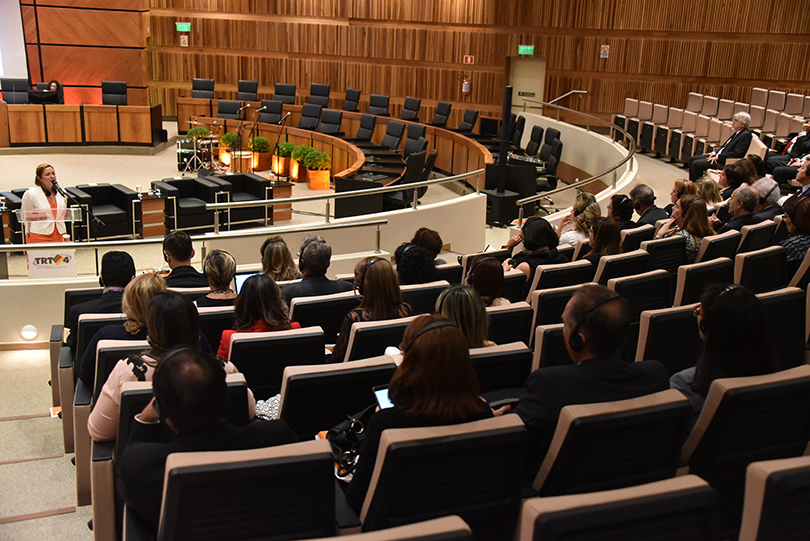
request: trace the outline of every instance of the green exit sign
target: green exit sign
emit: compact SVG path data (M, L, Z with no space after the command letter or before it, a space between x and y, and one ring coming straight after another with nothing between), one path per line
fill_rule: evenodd
M190 32L191 28L191 23L187 22L176 22L176 31L181 32Z
M535 46L531 45L519 45L519 47L518 54L522 56L533 56L534 52Z

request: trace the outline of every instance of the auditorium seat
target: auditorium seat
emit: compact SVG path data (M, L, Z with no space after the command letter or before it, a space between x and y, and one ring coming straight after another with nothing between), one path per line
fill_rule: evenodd
M712 96L708 96L704 95L701 109L700 114L710 117L716 117L718 110L718 98Z
M192 78L192 87L191 98L214 99L214 86L215 82L214 79Z
M275 83L274 92L274 100L280 101L284 104L295 104L296 98L296 84Z
M504 281L496 297L503 297L513 303L526 300L523 292L527 276L517 269L512 269L504 273Z
M519 150L524 148L522 144L523 135L525 130L525 125L526 117L522 115L518 115L515 122L513 133L511 139L511 145L515 150ZM541 139L540 137L538 141Z
M431 125L438 127L444 128L446 125L450 115L452 108L452 104L447 102L440 101L437 105L435 114L432 121L431 120Z
M507 305L486 307L486 311L488 322L488 339L497 344L516 342L520 341L527 345L530 341L531 325L534 313L530 305L526 302L521 301Z
M555 128L549 127L545 130L544 143L546 144L553 145L554 140L561 140L561 132Z
M535 270L529 289L529 293L539 289L544 289L569 286L590 282L593 278L595 269L589 261L585 260L580 260L567 263L544 265L538 265Z
M376 124L376 117L375 115L363 113L361 116L360 123L356 134L354 138L346 138L347 141L356 143L363 142L369 142L373 135Z
M718 105L718 109L716 117L722 121L731 121L734 115L737 112L734 107L734 103L732 100L724 99L720 99Z
M479 113L477 110L471 109L466 109L462 120L459 126L456 131L463 133L471 133L478 119Z
M802 366L763 376L722 378L713 381L699 417L681 452L681 460L689 466L690 473L697 475L709 482L719 493L722 513L721 534L724 538L734 537L739 530L743 502L745 471L749 464L760 460L797 457L803 454L810 438L810 366Z
M307 103L302 106L301 116L298 124L298 128L310 130L316 130L319 124L322 110L322 106L310 103Z
M464 254L459 258L463 269L463 275L466 279L470 270L477 259L484 257L493 257L502 263L507 259L511 258L511 250L505 249L491 251L474 253L468 254Z
M348 291L335 294L293 298L290 303L290 320L297 322L304 328L315 326L319 326L323 329L325 342L329 344L334 344L345 316L359 305L360 301L353 291Z
M421 105L421 99L409 96L405 98L402 114L400 116L401 119L413 122L420 122L419 117L419 112Z
M694 304L684 306L643 311L641 315L635 358L635 362L646 360L656 360L662 363L670 376L682 370L695 366L703 345L699 332L697 321L694 315Z
M173 231L179 229L185 230L194 229L208 231L212 231L214 223L214 212L206 209L207 204L216 203L216 194L221 191L219 185L203 178L187 178L168 178L161 181L153 181L151 185L153 189L158 189L166 199L166 220L167 230Z
M605 286L610 279L639 274L646 272L649 267L650 255L641 249L636 251L619 254L602 256L599 261L593 281Z
M708 122L708 129L707 133L704 137L700 137L695 140L693 144L693 154L696 155L707 154L713 151L714 147L723 143L727 138L723 138L723 122L715 118L710 118Z
M650 120L642 123L639 139L639 144L640 148L649 151L654 151L654 136L657 126L667 124L669 108L666 105L654 104L652 116Z
M733 263L731 259L724 257L720 257L708 261L678 266L677 280L673 305L678 306L688 305L699 302L703 290L707 284L720 283L733 283Z
M362 91L350 88L346 90L345 97L342 107L342 110L346 111L355 112L359 112L359 104L361 93Z
M306 327L306 328L266 332L237 332L231 335L229 359L245 377L249 387L257 399L267 399L278 393L281 387L283 373L285 366L323 364L325 357L324 331L319 327Z
M804 97L804 106L802 114L802 116L806 118L810 117L810 95L808 95Z
M807 517L810 513L810 500L807 496L810 491L810 457L803 457L761 461L750 464L746 470L745 491L739 541L777 540L784 539L800 539L807 535Z
M540 325L546 325L562 323L562 314L567 303L582 284L576 285L535 290L530 295L530 302L533 312L530 341L529 345L531 346L533 342L536 327Z
M375 466L376 475L372 478L360 515L364 531L374 531L456 513L470 525L477 539L511 539L517 523L528 442L527 432L519 418L513 414L500 417L447 426L416 428L390 429L383 432ZM425 467L425 456L430 456L430 467Z
M721 234L711 235L703 238L699 249L695 259L695 263L707 261L720 257L728 258L734 260L742 236L739 231L731 230Z
M102 183L98 184L86 184L66 188L66 190L83 209L83 222L78 238L97 240L101 238L121 237L125 236L130 237L134 235L133 224L133 203L137 196L135 191L125 186L118 184L113 185ZM90 217L88 210L102 222L98 223ZM85 228L89 222L89 233Z
M102 105L127 105L127 83L123 81L101 81L102 101Z
M768 99L766 109L770 109L781 112L785 110L786 92L772 89L768 91Z
M776 225L770 244L775 245L788 237L789 233L787 229L787 225L784 219L784 215L778 215L773 218L773 220Z
M556 366L563 366L574 365L567 350L564 335L564 323L559 324L543 325L537 326L534 330L534 351L532 367L533 371L541 367Z
M200 320L200 331L206 338L215 352L221 341L222 332L227 329L233 329L234 324L233 320L234 306L213 306L211 307L198 307L198 312ZM175 288L171 288L174 290L186 294L186 293Z
M703 94L693 92L689 92L687 99L687 104L684 110L692 112L698 115L702 109L703 100L704 98Z
M764 310L768 334L781 368L788 368L798 366L804 362L807 335L805 326L806 310L805 292L795 287L787 287L782 289L756 294Z
M317 130L318 132L323 133L337 137L340 137L345 134L340 130L342 121L342 111L327 109L323 109L321 113L321 120Z
M393 357L381 356L355 361L347 361L343 363L289 366L284 369L279 403L278 418L284 420L302 441L314 438L325 427L332 427L375 402L373 389L378 386L387 386L396 369Z
M219 100L217 107L217 118L223 119L240 120L242 119L242 112L240 109L242 105L242 101L228 100Z
M63 83L57 81L57 104L64 104ZM49 89L49 82L36 82L36 90L44 91Z
M239 80L237 91L236 100L243 101L256 101L258 92L258 82L249 80Z
M751 118L749 129L753 130L757 130L762 128L764 123L766 110L762 107L751 105L749 113Z
M637 227L625 229L620 232L621 238L621 251L626 252L633 251L641 248L642 242L654 240L655 234L655 226L651 224L645 224Z
M625 98L624 102L624 106L622 114L614 114L612 121L614 125L626 130L627 126L627 119L638 116L639 101L631 98ZM613 137L615 141L620 141L625 137L620 131L614 131Z
M531 372L532 362L532 352L523 341L509 343L503 343L493 346L470 349L470 361L478 376L481 393L491 393L498 394L498 391L507 391L512 395L520 395L527 379Z
M261 100L261 107L266 109L259 114L258 122L273 124L279 124L283 116L283 102L279 100Z
M678 270L678 268L686 262L686 243L685 238L679 235L674 235L667 238L645 241L641 243L640 249L650 254L649 266L649 270L662 269L666 271L674 277Z
M641 123L651 119L653 110L653 103L645 101L639 101L639 110L636 116L632 117L627 120L627 132L634 140L638 141Z
M771 244L771 240L776 229L776 223L771 220L765 220L759 223L751 225L743 226L741 230L741 239L736 253L743 253L768 248Z
M561 411L552 442L532 485L541 497L587 493L628 487L675 477L679 462L680 449L688 430L692 409L685 397L677 390L670 389L627 400L565 406Z
M224 193L224 197L220 197L219 202L233 202L260 201L272 199L272 184L270 180L252 173L247 172L243 173L227 173L203 177L204 178L218 184L220 192ZM272 206L264 206L228 209L221 215L220 227L226 227L230 230L237 225L254 225L258 222L265 226L272 224Z
M383 320L356 322L352 323L344 360L344 362L383 356L387 347L399 347L405 330L417 316Z
M683 112L683 119L681 127L671 130L670 140L668 148L667 155L674 161L681 161L681 151L683 147L684 140L687 135L694 132L698 114L688 110Z
M668 113L668 117L666 125L661 125L657 126L655 133L654 149L656 153L663 156L668 154L669 145L673 130L681 128L682 126L684 112L683 109L670 107Z
M750 104L742 102L734 102L734 114L741 112L749 113L750 109Z
M751 93L750 104L753 106L766 107L768 102L768 90L763 88L753 87Z
M645 540L668 539L718 540L718 513L716 492L704 481L695 475L689 475L621 489L575 495L524 499L521 512L518 541L565 541L578 538L584 532L593 532L596 538Z
M756 293L760 293L783 288L787 282L785 270L786 249L780 246L773 246L759 250L737 254L734 261L734 283L742 285Z
M27 79L17 78L0 78L0 90L2 90L4 101L10 104L29 104L29 99L28 93L29 85Z
M807 290L808 283L810 283L810 250L807 251L799 267L793 276L786 276L789 279L788 286L793 287L797 287L803 290Z
M681 148L680 159L683 163L687 163L689 159L695 154L695 144L699 138L705 138L708 134L710 119L703 115L698 115L695 121L694 129L692 133L684 133Z
M389 96L385 95L371 94L369 101L368 113L373 115L382 116L389 116L389 108L390 100Z
M387 529L375 532L362 533L351 535L340 534L341 541L475 541L471 529L461 518L455 515L440 518ZM318 541L327 541L326 537Z
M413 152L407 157L405 169L401 176L394 182L389 186L405 186L419 181L425 166L426 158L426 154L424 150L417 152ZM397 210L405 208L413 202L414 195L414 191L410 189L404 189L399 191L383 194L383 211ZM427 147L427 140L421 137L418 142L423 149Z
M644 273L610 279L607 283L607 287L628 301L629 313L631 324L638 324L642 311L671 307L672 303L669 282L669 273L661 268Z
M326 109L329 106L330 90L330 84L310 83L310 94L308 103L318 105Z
M427 314L434 313L436 301L438 297L450 284L442 279L437 281L420 284L404 285L400 287L402 295L403 301L407 303L412 307L414 314Z
M544 128L538 125L532 127L529 140L525 148L525 154L530 157L535 157L543 144L543 140ZM549 146L549 152L550 150L550 144Z

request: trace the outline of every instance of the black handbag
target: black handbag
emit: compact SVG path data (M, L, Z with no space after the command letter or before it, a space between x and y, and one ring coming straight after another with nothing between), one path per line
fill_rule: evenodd
M327 432L326 437L332 447L332 451L336 464L336 476L340 479L345 479L353 474L358 461L358 453L365 436L367 423L376 410L376 403L369 406L353 416L347 416L347 419L338 424Z

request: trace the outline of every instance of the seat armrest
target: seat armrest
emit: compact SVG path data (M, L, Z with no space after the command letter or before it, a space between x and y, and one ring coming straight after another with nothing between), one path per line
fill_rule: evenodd
M82 190L76 187L68 187L66 189L67 193L81 205L86 205L92 209L92 198L89 194Z
M160 181L152 181L151 185L153 189L158 189L167 197L179 197L180 190L176 187L164 182Z
M55 324L51 326L51 329L49 341L52 342L61 342L63 337L64 330L64 326L60 324Z
M74 399L74 406L90 406L92 401L93 393L93 388L80 379L76 383Z
M213 183L219 186L220 191L226 191L233 192L233 187L232 183L226 180L220 178L210 177L197 177L200 179L208 181Z
M0 192L0 196L1 196L6 200L6 204L8 207L13 209L21 207L22 198L11 192Z
M257 197L264 198L266 188L271 186L271 181L257 175L249 174L245 174L245 191Z
M114 441L100 442L92 441L91 453L92 461L97 462L108 461L113 459Z
M73 351L68 347L61 347L59 355L59 368L60 370L73 368Z
M349 505L346 497L337 480L335 480L335 519L337 527L341 530L349 528L356 528L362 526L358 516Z
M195 196L209 203L216 203L216 193L221 190L220 185L209 180L197 178L193 179L194 183L194 190Z
M132 202L137 196L137 192L128 187L118 184L112 185L112 200L115 205L127 212L128 215L132 213Z

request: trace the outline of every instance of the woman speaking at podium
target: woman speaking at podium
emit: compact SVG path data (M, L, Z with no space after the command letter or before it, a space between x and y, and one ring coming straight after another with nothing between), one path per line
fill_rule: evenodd
M66 231L65 219L67 206L65 197L57 193L56 176L53 166L46 164L40 164L36 169L35 187L29 188L24 194L22 200L23 217L27 224L26 243L62 242Z

